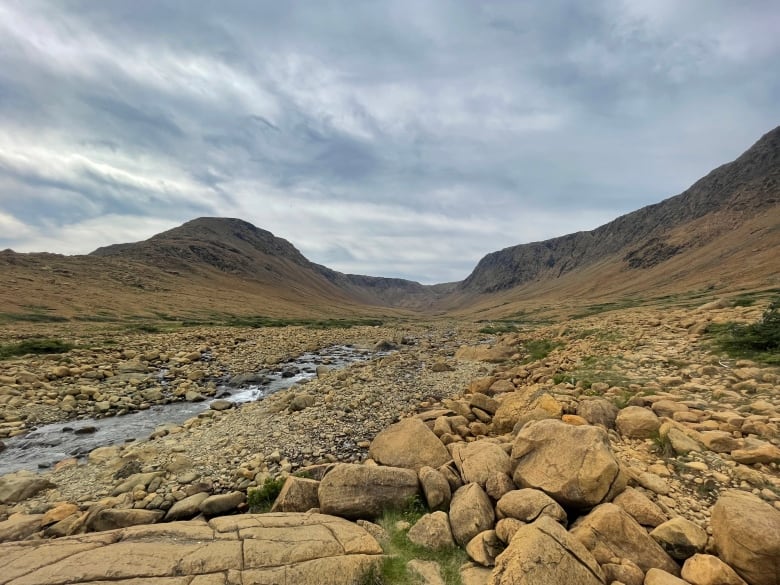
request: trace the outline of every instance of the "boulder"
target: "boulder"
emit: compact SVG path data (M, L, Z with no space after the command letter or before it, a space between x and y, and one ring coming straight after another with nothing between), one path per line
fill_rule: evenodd
M168 511L165 516L166 521L172 521L192 518L200 513L200 504L209 497L209 493L201 492L185 498L175 503Z
M414 582L423 585L446 585L441 573L440 565L435 561L429 561L414 559L407 562L406 566L409 573L415 577Z
M663 570L652 568L645 575L644 585L689 585L687 582Z
M697 553L703 552L707 542L707 533L696 524L682 517L676 517L661 524L649 534L672 558L683 561Z
M494 434L501 434L510 432L522 417L528 413L532 402L533 402L537 392L541 393L542 391L538 386L532 386L526 388L508 393L502 396L498 408L493 417L492 425Z
M369 447L369 456L381 465L419 470L423 465L437 468L451 460L446 448L434 433L419 418L407 418L386 428L377 435Z
M305 512L319 507L319 490L320 482L310 479L293 476L289 476L285 481L270 511L273 512Z
M492 573L491 569L480 566L473 563L466 563L460 567L460 576L462 585L487 585Z
M532 522L542 515L548 516L565 525L567 521L567 515L558 503L543 492L535 489L522 489L508 492L497 502L496 511L499 518L513 518L528 523Z
M628 487L612 501L613 503L621 507L627 512L641 525L654 528L667 520L666 516L660 508L651 500L645 494L634 488Z
M675 562L656 541L652 539L641 525L619 506L606 502L596 507L586 516L579 519L571 529L571 534L581 542L595 557L602 564L614 558L627 558L634 562L644 571L654 568L659 568L675 575L679 574L679 568Z
M163 517L164 512L156 510L134 509L118 509L108 508L100 511L89 519L87 529L91 531L105 531L139 525L153 524L159 521Z
M746 448L733 450L731 454L732 459L740 464L751 465L757 463L762 463L766 464L775 463L780 463L780 448L770 443L762 443L754 446L747 446Z
M712 510L711 524L713 541L719 557L736 570L739 575L751 585L776 585L780 579L780 511L750 493L736 490L725 490L720 496Z
M489 581L489 585L555 585L566 584L589 585L603 585L604 579L603 572L592 555L557 522L543 515L534 523L521 527L515 534L506 550L497 557L495 569Z
M382 551L375 539L360 527L343 519L317 514L248 514L216 518L208 522L194 521L138 526L100 533L67 537L51 541L27 541L0 545L4 582L32 585L49 585L55 583L102 585L121 583L129 585L223 585L227 583L294 583L298 585L338 585L361 582L382 560Z
M579 509L588 508L611 499L626 487L626 479L609 445L606 432L601 427L568 425L558 420L551 419L531 423L521 430L513 445L511 461L514 469L513 478L517 486L542 490L563 506Z
M681 573L682 578L692 585L747 585L745 581L728 565L715 556L703 554L696 554L685 561Z
M477 408L491 415L495 414L496 410L498 409L499 403L498 401L480 392L472 394L469 398L469 406Z
M496 524L495 530L498 538L507 545L510 542L512 538L520 528L526 525L526 523L514 518L501 518Z
M491 567L495 565L496 558L505 548L502 542L497 536L495 530L488 530L480 533L470 540L466 547L466 552L473 561L485 567Z
M449 483L443 474L439 471L430 467L426 466L421 468L418 474L419 481L429 509L434 510L442 509L445 510L449 508L451 497L451 489Z
M484 488L489 477L495 472L507 474L511 472L510 457L500 445L486 440L482 440L469 443L454 443L449 446L454 461L465 483L477 483Z
M447 514L442 511L438 511L424 515L412 526L407 534L410 541L419 546L433 550L440 550L455 547L455 543Z
M618 408L611 402L604 398L591 398L580 401L577 407L576 414L582 417L591 425L602 426L609 430L615 428L615 422L618 412Z
M618 431L622 436L627 438L642 439L649 438L659 431L661 423L657 415L650 410L639 406L629 406L619 411L615 423Z
M354 519L360 518L371 519L381 515L382 511L389 508L403 508L418 491L417 473L411 469L392 467L349 464L338 464L321 481L318 492L319 505L323 513Z
M479 533L493 528L495 517L493 506L488 496L477 483L469 483L458 489L453 496L450 508L450 523L455 540L459 545L464 546Z
M208 516L214 516L228 513L235 510L246 501L246 493L238 491L229 492L229 493L210 495L199 504L199 511Z
M616 559L612 562L606 563L601 565L608 583L612 583L616 581L625 585L644 585L645 573L635 563L628 559Z
M0 478L0 504L11 504L23 501L35 495L44 490L57 487L48 480L34 473L27 471L20 471L15 473L5 475Z
M498 472L492 472L489 476L485 484L485 490L492 499L498 501L505 494L516 489L516 487L511 477L508 473Z
M38 514L27 515L27 514L18 513L10 516L7 520L0 522L0 543L14 541L23 540L40 530L42 526L42 515Z

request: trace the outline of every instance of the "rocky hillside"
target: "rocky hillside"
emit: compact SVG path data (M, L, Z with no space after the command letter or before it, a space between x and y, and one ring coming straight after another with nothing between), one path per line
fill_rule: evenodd
M753 146L737 159L716 169L679 195L630 213L591 231L575 233L545 241L519 245L492 253L483 258L469 277L458 286L458 293L492 293L535 282L553 280L607 261L618 264L625 280L636 278L635 272L649 270L711 243L752 218L772 213L776 227L780 200L780 126L765 135Z

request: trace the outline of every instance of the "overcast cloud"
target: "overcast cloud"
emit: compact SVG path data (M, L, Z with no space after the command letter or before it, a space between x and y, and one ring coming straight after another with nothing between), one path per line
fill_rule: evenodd
M780 122L780 4L774 0L523 1L322 1L0 0L0 248L82 254L106 244L140 240L200 215L239 217L289 240L310 259L345 272L410 278L428 283L463 279L484 254L508 246L593 228L617 216L678 193L713 168L731 160Z

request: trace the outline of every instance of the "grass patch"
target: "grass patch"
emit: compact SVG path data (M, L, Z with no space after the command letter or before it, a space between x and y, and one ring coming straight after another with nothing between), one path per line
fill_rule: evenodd
M386 556L380 568L369 574L363 582L363 585L405 585L416 582L413 575L407 570L407 563L412 560L436 561L439 565L444 582L448 585L461 585L460 566L469 560L464 550L457 547L434 551L417 546L408 539L406 530L398 527L398 523L404 521L412 525L427 512L419 497L414 497L404 510L387 510L377 522L388 534L389 539L382 544Z
M540 360L546 357L555 349L563 346L565 344L561 341L557 341L549 339L541 339L539 340L531 340L524 343L524 348L528 355L525 361L527 363Z
M507 321L501 321L497 322L493 322L483 327L479 331L480 334L495 335L518 332L518 329L516 323Z
M587 305L581 312L573 314L570 318L574 320L585 318L606 312L622 309L636 307L641 305L645 302L639 299L626 298L617 301Z
M49 323L66 322L70 321L67 317L56 315L40 313L0 313L0 320L7 322L19 322L42 323Z
M267 327L280 328L292 326L300 326L312 329L346 329L357 326L380 326L384 324L383 319L371 318L337 319L280 318L261 316L228 316L223 318L201 320L197 319L185 319L180 323L185 327L208 326L217 326L263 328Z
M7 359L12 357L30 354L49 354L64 353L74 348L73 345L57 339L30 339L17 343L0 345L0 359Z
M676 454L668 437L669 436L662 437L657 431L652 437L653 447L653 451L661 457L667 459L676 457Z
M748 325L731 323L723 324L713 324L709 326L707 332L714 337L716 346L722 351L734 358L743 358L771 365L780 365L780 298L776 298L768 307L759 321Z
M265 513L269 511L281 491L284 484L285 480L281 479L277 479L267 478L262 486L249 492L247 502L251 513Z

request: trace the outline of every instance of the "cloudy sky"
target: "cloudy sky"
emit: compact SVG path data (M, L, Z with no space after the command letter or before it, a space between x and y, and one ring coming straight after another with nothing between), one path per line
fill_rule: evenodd
M0 0L0 249L85 253L105 244L140 240L200 215L239 217L289 240L312 260L346 272L410 278L428 283L463 279L483 254L508 246L593 228L621 214L679 193L714 167L731 160L780 122L780 4L775 0L453 1L104 0Z

